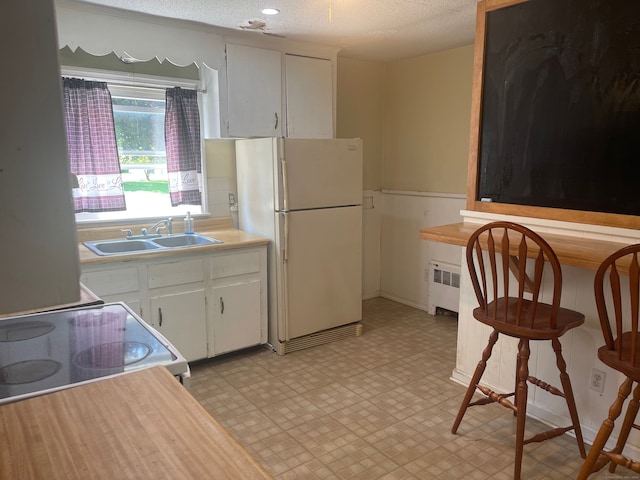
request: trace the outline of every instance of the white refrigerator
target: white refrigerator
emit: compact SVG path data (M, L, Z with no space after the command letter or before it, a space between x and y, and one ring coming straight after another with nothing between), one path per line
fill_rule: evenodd
M353 326L355 336L361 331L362 305L362 140L356 139L257 138L236 141L236 159L238 190L238 217L241 230L267 237L271 240L268 251L269 289L269 342L279 354L308 346L329 342L337 327L350 325L346 332ZM325 332L326 340L317 332Z

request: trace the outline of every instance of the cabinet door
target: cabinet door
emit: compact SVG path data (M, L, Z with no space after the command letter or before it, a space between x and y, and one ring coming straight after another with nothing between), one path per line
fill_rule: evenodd
M216 287L212 288L213 302L213 312L212 319L213 327L209 344L214 346L211 356L240 349L261 343L261 304L260 299L261 283L258 279L254 280Z
M281 53L276 51L238 45L230 44L226 45L227 83L228 135L234 137L264 137L281 136L282 128L281 110L282 100L281 88L282 82Z
M287 137L298 138L333 138L333 83L332 64L331 60L292 55L288 54L285 57L285 76Z
M207 339L205 309L205 296L204 289L195 289L195 290L159 295L150 297L150 324L166 337L188 361L207 358Z

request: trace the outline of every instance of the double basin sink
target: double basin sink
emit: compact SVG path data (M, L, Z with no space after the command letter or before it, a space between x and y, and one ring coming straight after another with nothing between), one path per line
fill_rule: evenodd
M83 242L85 246L98 255L119 255L131 253L138 253L148 251L155 251L193 247L223 243L222 241L199 234L195 233L191 234L181 234L142 238L93 241Z

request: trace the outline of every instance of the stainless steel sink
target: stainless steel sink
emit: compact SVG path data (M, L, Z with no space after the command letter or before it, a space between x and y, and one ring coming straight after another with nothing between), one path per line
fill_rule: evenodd
M149 240L131 240L122 239L118 240L114 240L90 242L84 242L85 246L86 246L95 253L99 255L105 255L120 254L144 251L147 250L155 250L160 248L160 246L150 242Z
M85 246L98 255L119 255L133 253L137 253L150 250L154 251L187 248L189 247L224 243L219 240L210 238L200 234L181 234L179 235L169 235L156 238L142 239L125 239L83 242Z
M153 239L150 241L161 246L171 248L202 245L209 245L223 242L198 234L185 234L183 235L175 235L165 236Z

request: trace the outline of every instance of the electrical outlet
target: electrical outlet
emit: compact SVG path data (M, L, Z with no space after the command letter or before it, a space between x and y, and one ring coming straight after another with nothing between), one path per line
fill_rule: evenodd
M606 373L600 370L594 368L591 370L591 374L589 384L589 388L597 392L603 393L606 377Z

